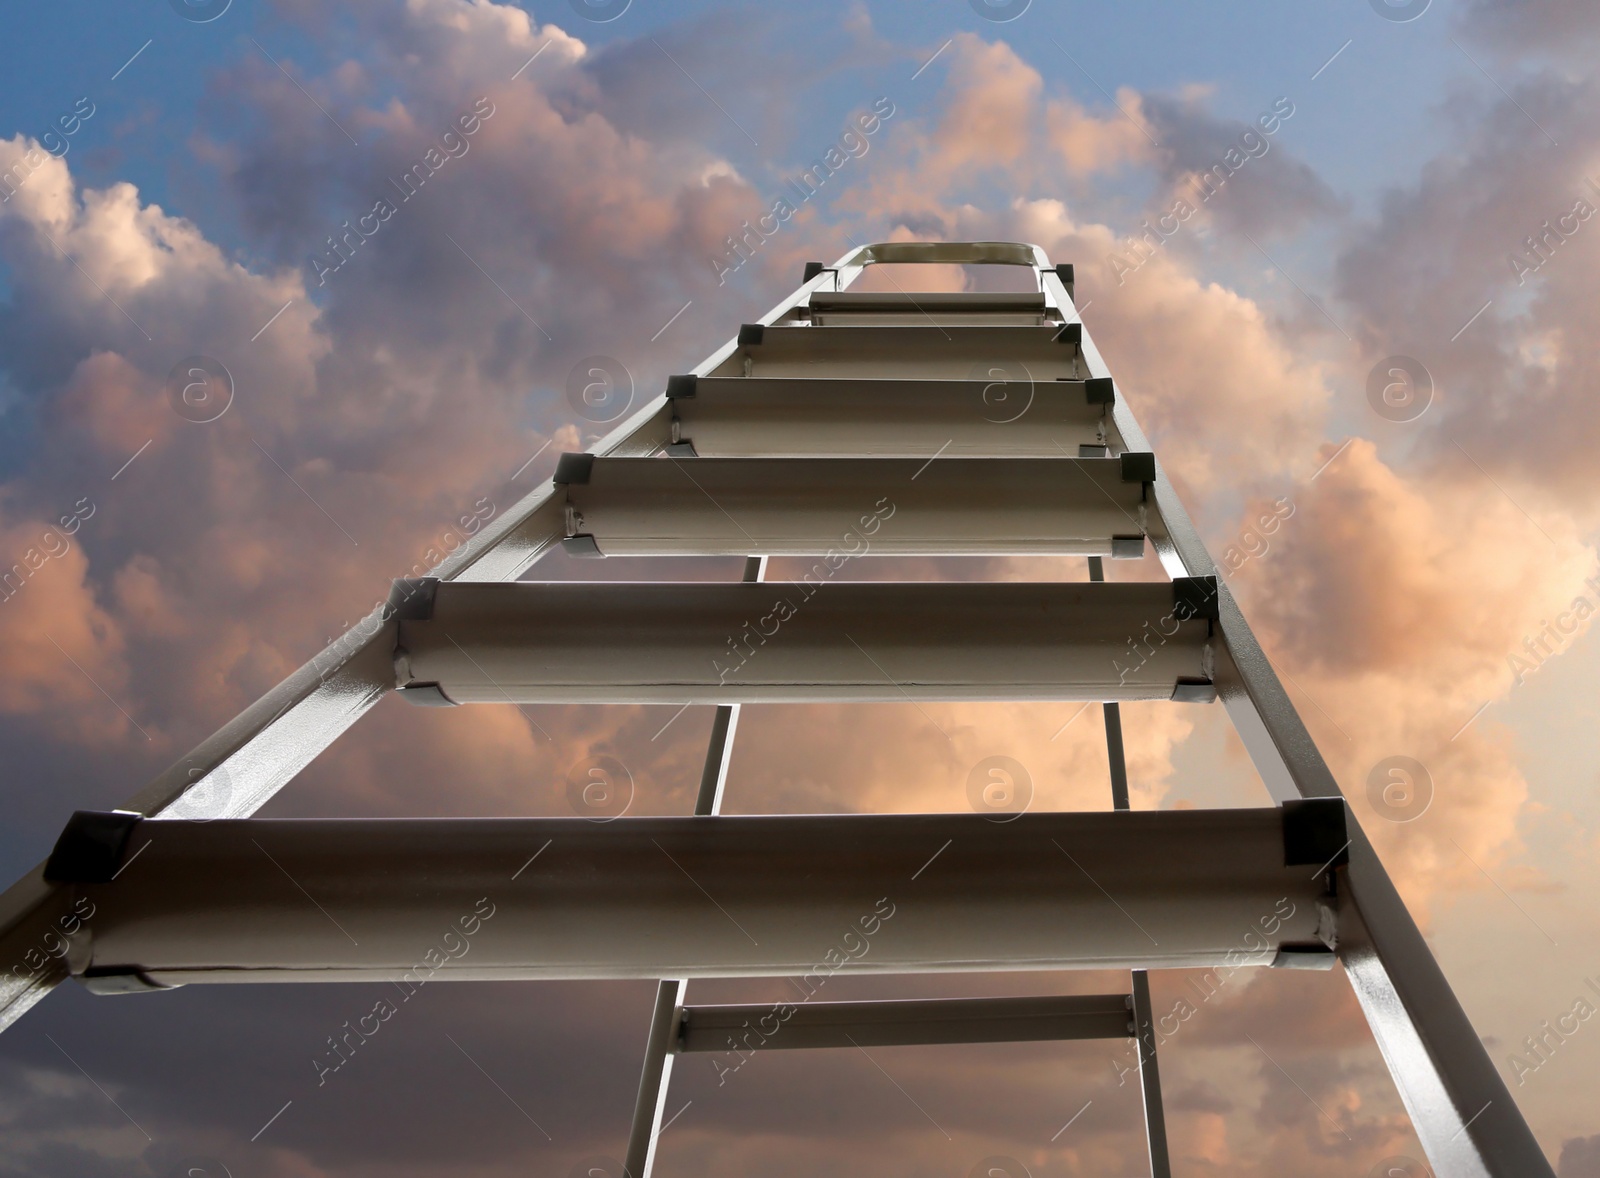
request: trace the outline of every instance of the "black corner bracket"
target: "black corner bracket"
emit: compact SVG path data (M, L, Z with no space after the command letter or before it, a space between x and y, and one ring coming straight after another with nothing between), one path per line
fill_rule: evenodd
M553 483L569 485L584 485L589 483L595 456L590 453L567 452L560 455L553 478Z
M1156 477L1156 465L1154 453L1149 452L1124 452L1121 456L1121 478L1123 482L1153 483Z
M1174 614L1180 620L1202 619L1217 620L1219 616L1218 585L1216 576L1174 578L1172 582L1174 594Z
M1084 383L1087 403L1093 405L1097 404L1110 405L1115 403L1114 384L1112 379L1108 377L1086 379Z
M604 554L600 549L595 538L592 534L585 533L564 538L561 543L565 554L570 557L584 559L604 558Z
M1271 963L1272 968L1305 970L1330 970L1338 961L1337 953L1320 942L1307 943L1284 943L1279 945L1276 956Z
M1110 555L1112 559L1142 559L1145 554L1145 537L1142 533L1137 535L1115 535L1111 537Z
M76 981L92 994L99 996L113 996L140 993L158 992L179 988L173 985L155 981L135 966L107 966L103 967L91 967L75 977Z
M398 578L393 582L387 604L390 616L402 621L426 621L432 618L439 578L435 577L420 577L416 578Z
M738 330L737 345L741 347L762 345L764 337L764 325L758 324L742 324Z
M809 261L804 264L803 277L803 282L808 282L819 276L830 269L819 261Z
M1054 342L1067 344L1076 347L1081 346L1082 338L1082 322L1070 322L1062 325L1054 335Z
M1348 863L1350 837L1347 831L1347 806L1343 797L1317 797L1283 802L1281 808L1285 866L1311 866L1332 868Z
M698 376L691 374L687 375L673 375L668 377L666 389L666 396L670 399L686 399L696 397Z
M44 868L44 879L50 883L110 883L120 868L123 854L135 827L143 818L139 813L120 811L77 811L71 816L58 839Z
M410 705L427 707L449 707L458 706L456 702L448 697L437 682L420 682L408 684L398 690L398 694Z

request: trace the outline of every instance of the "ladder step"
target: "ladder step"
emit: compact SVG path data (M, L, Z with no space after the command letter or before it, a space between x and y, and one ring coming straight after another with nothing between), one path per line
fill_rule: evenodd
M1105 444L1112 389L1111 379L1058 381L1018 379L1020 371L1014 366L990 380L912 380L703 378L679 385L693 390L688 396L669 393L679 437L704 457L929 457L1078 457L1080 446Z
M417 605L401 610L396 667L402 689L417 683L455 703L695 703L947 700L1120 700L1194 699L1211 685L1210 621L1218 604L1214 578L1151 583L829 583L832 572L822 563L804 581L789 583L399 583L394 600L416 595Z
M933 324L944 326L998 325L1037 326L1046 323L1046 304L1042 292L1016 293L945 292L932 293L815 291L809 298L810 321L814 325L896 325L923 326Z
M1080 325L1002 326L939 326L925 321L920 325L886 326L815 326L770 325L749 334L738 349L708 374L714 376L970 379L986 377L990 366L1023 371L1034 379L1081 378L1087 375L1074 334Z
M568 456L563 455L555 480L566 485L568 551L576 555L807 555L922 554L933 555L1070 554L1121 557L1143 555L1142 536L1165 534L1145 492L1155 467L1149 455L1122 454L1119 458L721 458L677 459Z
M1333 931L1326 881L1346 837L1344 802L1329 799L1302 813L1272 808L1078 813L1026 812L1001 823L988 814L773 816L636 818L163 821L118 814L119 832L76 816L58 843L46 875L95 907L66 961L101 987L195 982L551 979L809 976L812 990L838 969L895 973L1078 968L1203 968L1274 964L1284 946L1315 946ZM574 769L567 788L577 810L587 790L604 787L611 802L631 788L614 762L609 770Z
M935 1045L1128 1038L1134 1034L1130 994L845 1002L804 1002L684 1007L676 1049L681 1053L919 1045Z

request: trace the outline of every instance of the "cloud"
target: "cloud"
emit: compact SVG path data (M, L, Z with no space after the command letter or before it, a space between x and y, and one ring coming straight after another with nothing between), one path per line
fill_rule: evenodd
M1270 302L1210 280L1202 250L1160 252L1120 285L1105 263L1139 232L1124 218L1057 199L1071 176L1143 168L1173 184L1241 130L1199 103L1126 91L1104 120L1054 95L1013 47L962 34L947 52L948 79L931 107L906 102L830 199L789 221L729 290L708 261L766 203L747 161L705 145L704 128L739 138L652 45L618 42L601 51L506 4L417 0L359 7L355 33L328 25L330 66L284 65L363 144L359 152L270 64L247 55L211 81L203 144L248 248L220 249L223 232L153 205L131 185L85 188L62 161L44 163L0 212L0 250L13 276L0 309L0 346L28 423L30 455L7 476L0 507L5 552L23 552L85 494L99 507L64 554L0 608L0 660L21 670L0 691L0 710L24 721L51 714L38 757L145 744L97 689L37 637L46 631L173 754L269 686L448 537L481 499L500 512L562 450L598 432L565 406L565 375L586 354L617 353L643 398L794 284L798 261L882 237L1025 238L1078 265L1087 321L1218 553L1261 506L1289 494L1298 508L1271 550L1236 575L1247 612L1410 897L1483 884L1450 843L1496 869L1515 852L1528 788L1490 717L1448 740L1480 701L1509 691L1507 657L1592 568L1593 554L1553 493L1528 505L1560 550L1536 567L1504 556L1546 544L1516 508L1442 444L1405 463L1358 441L1310 485L1345 368L1305 351ZM584 1152L618 1152L631 1103L649 986L606 988L438 988L436 1009L372 1048L370 1068L330 1103L297 1105L254 1156L270 1174L564 1171ZM765 1082L678 1124L669 1149L701 1172L905 1163L1019 1149L981 1121L996 1116L1035 1165L1131 1173L1141 1149L1137 1104L1094 1047L896 1054L882 1062L952 1129L952 1148L856 1053L787 1056ZM698 781L709 712L637 708L464 709L421 714L391 699L272 803L271 815L565 813L568 769L603 754L634 771L639 813L683 813ZM1313 993L1278 975L1217 1001L1163 1060L1175 1092L1174 1137L1197 1172L1343 1174L1410 1141L1341 977ZM747 709L727 794L731 811L965 810L972 766L998 752L1028 767L1038 808L1104 809L1109 791L1097 708L882 706ZM354 988L207 995L195 987L139 1018L73 993L34 1012L52 1032L87 1019L116 1093L143 1083L162 1124L220 1154L246 1140L310 1073L305 1056L349 1015ZM1384 208L1370 242L1350 246L1340 286L1369 350L1404 350L1405 315L1447 339L1464 262L1503 261L1451 199L1513 142L1512 113L1499 112L1469 167L1440 161ZM1551 446L1575 483L1588 420L1574 398L1586 322L1576 308L1556 327L1503 338L1490 358L1520 357L1518 394L1549 396ZM1211 202L1224 231L1260 223L1288 231L1339 209L1283 137ZM6 1039L48 1086L62 1132L29 1145L34 1170L93 1174L96 1157L132 1157L46 1042L17 1039ZM1123 710L1137 806L1171 804L1199 712L1155 704ZM1364 785L1373 760L1399 751L1426 761L1440 789L1433 812L1404 829L1372 816ZM228 414L202 426L171 411L167 374L197 351L226 360L238 392ZM496 113L408 200L391 185L483 98ZM1442 403L1493 404L1495 372L1471 346L1440 367ZM396 212L322 283L308 259L383 196ZM1105 979L894 979L892 984L950 993L981 983L1037 993ZM443 1039L447 1030L553 1131L548 1144ZM1048 1150L1040 1145L1074 1113L1059 1080L1081 1063L1095 1112ZM1543 273L1553 304L1584 292L1579 239ZM768 68L757 56L723 67L712 52L688 65L710 93ZM1460 419L1452 431L1497 477L1516 460ZM1336 1131L1246 1042L1255 1034L1337 1119ZM762 139L783 114L764 94L749 129ZM971 1100L974 1074L1002 1096L989 1111ZM107 757L96 780L123 781L127 757ZM1517 428L1528 404L1506 397L1502 423ZM954 268L923 277L953 290L968 280ZM515 483L509 475L548 441L551 449ZM150 1073L181 1042L185 1066ZM0 148L7 167L31 145L20 138ZM1541 488L1537 449L1518 472ZM244 1093L214 1081L242 1067Z
M1314 220L1339 214L1343 203L1314 169L1292 154L1294 102L1278 97L1251 122L1216 117L1207 109L1204 94L1189 92L1180 95L1150 94L1143 97L1141 109L1160 148L1153 149L1162 183L1158 210L1165 214L1177 198L1187 199L1193 207L1209 212L1217 227L1236 234L1251 233L1257 236L1299 228Z
M1588 1137L1576 1137L1567 1139L1562 1145L1558 1167L1558 1178L1600 1178L1600 1135Z
M1593 6L1581 0L1472 0L1459 18L1463 27L1485 44L1505 53L1532 50L1552 51L1565 56L1582 54L1600 33L1600 21Z
M1208 496L1229 485L1271 484L1308 461L1328 396L1320 365L1295 353L1257 302L1219 284L1203 282L1183 259L1158 253L1118 284L1105 260L1127 252L1130 246L1107 226L1077 223L1062 203L1044 199L1018 204L1007 228L1044 246L1053 259L1076 261L1085 321L1118 381L1126 390L1157 450L1186 495Z
M1598 503L1585 439L1597 426L1593 398L1576 394L1594 383L1594 369L1587 342L1600 328L1595 263L1600 251L1592 162L1600 151L1600 135L1584 115L1600 96L1594 80L1569 80L1548 72L1539 74L1493 105L1463 102L1453 117L1456 146L1424 165L1415 183L1387 193L1375 222L1362 228L1342 251L1335 270L1338 295L1357 311L1352 327L1368 364L1393 354L1415 357L1430 371L1437 403L1422 420L1422 447L1460 462L1457 446L1512 484L1509 488L1534 515L1573 510L1592 523ZM1554 151L1540 126L1566 146ZM1573 214L1581 199L1591 211Z
M126 640L115 618L102 605L92 585L87 582L88 558L73 536L94 515L93 504L84 504L81 518L66 504L71 534L56 520L12 516L0 502L0 553L6 554L0 568L0 661L8 670L0 679L0 710L27 715L44 721L62 738L110 745L141 737L128 716L102 693L122 694L127 685Z
M1506 732L1491 721L1472 720L1485 704L1505 697L1519 681L1513 656L1527 657L1524 638L1541 633L1547 620L1568 608L1596 567L1596 555L1569 523L1548 522L1558 539L1549 544L1513 504L1476 470L1408 476L1385 466L1372 443L1357 438L1318 478L1293 489L1294 514L1284 522L1267 555L1242 567L1232 582L1269 655L1290 671L1287 686L1389 867L1415 906L1461 887L1483 887L1477 864L1490 866L1519 849L1518 823L1529 793ZM1369 773L1393 755L1419 760L1431 776L1432 807L1417 820L1401 824L1368 785ZM1506 561L1505 551L1536 546L1539 560Z
M1113 170L1127 163L1147 160L1151 154L1149 132L1143 121L1143 96L1128 87L1118 92L1119 115L1101 120L1069 98L1046 102L1046 117L1049 139L1060 152L1072 173L1081 176Z

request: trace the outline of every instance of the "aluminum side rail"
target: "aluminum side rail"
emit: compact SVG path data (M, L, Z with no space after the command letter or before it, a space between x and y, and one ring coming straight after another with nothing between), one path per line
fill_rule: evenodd
M718 378L674 377L668 387L675 455L711 457L950 457L1079 457L1082 447L1104 448L1112 392L1111 381L1026 380L1014 364L980 380L909 380Z
M373 706L392 683L392 617L380 604L297 670L155 778L125 803L125 808L151 817L180 819L243 818L254 813ZM44 879L41 863L0 896L0 1032L69 976L63 960L50 949L76 920L65 892ZM561 490L547 480L430 571L446 580L512 581L565 536ZM594 447L598 454L641 455L657 452L670 441L668 409L659 395L624 420ZM838 283L837 271L814 275L758 321L773 322L805 303L812 290ZM692 371L704 375L737 351L737 339L730 339Z
M1274 808L1105 813L1026 813L1005 824L977 814L626 818L603 824L583 819L275 820L163 823L81 812L63 834L47 870L94 907L67 955L74 972L104 990L203 982L417 980L419 968L437 979L636 979L815 975L838 968L877 973L990 971L995 969L1222 968L1326 953L1337 929L1327 870L1313 860L1345 839L1342 801Z
M1553 1170L1363 831L1350 817L1351 864L1344 877L1351 937L1341 946L1341 961L1434 1171L1443 1178L1555 1178ZM1219 689L1232 721L1267 788L1275 799L1341 797L1340 789L1225 583L1219 586ZM1159 464L1151 493L1168 533L1154 541L1164 565L1172 576L1216 576L1217 569L1174 488ZM1150 448L1142 430L1120 393L1114 399L1113 416L1117 432L1133 450ZM1040 278L1048 299L1072 318L1070 291L1048 270ZM1110 376L1103 359L1086 331L1081 342L1090 376Z
M396 672L403 696L424 703L717 703L900 702L911 700L1208 700L1214 698L1210 675L1214 579L1153 583L830 583L819 581L762 584L538 583L502 584L402 583Z
M1143 535L1160 531L1160 519L1147 509L1144 477L1153 467L1148 455L1125 454L1119 458L991 459L637 459L564 454L555 477L565 486L569 553L576 556L717 554L811 555L918 554L1079 554L1123 557L1143 554Z

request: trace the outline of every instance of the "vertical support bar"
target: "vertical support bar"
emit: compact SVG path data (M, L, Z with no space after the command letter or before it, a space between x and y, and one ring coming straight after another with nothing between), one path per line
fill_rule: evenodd
M1131 973L1133 1012L1139 1055L1141 1090L1146 1122L1147 1142L1152 1178L1171 1178L1152 1013L1147 971L1134 969ZM1119 705L1113 701L1102 704L1114 809L1123 811L1131 809ZM1092 582L1104 582L1103 561L1098 557L1089 557L1089 577Z
M626 1178L649 1178L652 1172L665 1109L676 1038L686 997L687 979L666 979L659 981L625 1161ZM719 705L715 712L694 813L699 817L719 814L741 705ZM746 558L742 579L746 584L764 580L768 557L752 556Z
M716 705L709 741L709 749L723 749L723 756L714 759L709 754L704 766L694 813L698 815L714 815L720 811L721 799L726 780L728 762L731 756L731 745L736 731L740 710L740 704Z
M1139 1068L1146 1123L1148 1149L1152 1178L1171 1178L1156 1048L1156 1036L1153 1023L1147 971L1134 969L1132 976L1133 1009L1139 1054Z
M1106 733L1114 809L1127 810L1131 808L1120 719L1120 705L1116 702L1107 702L1102 704Z
M717 705L709 741L707 758L703 770L699 793L694 814L699 815L713 815L719 812L740 711L740 705ZM764 556L747 557L742 579L746 583L760 582L765 577L768 558Z
M1107 743L1109 768L1114 810L1127 810L1131 808L1120 717L1120 705L1115 702L1107 702L1102 704ZM1103 560L1099 557L1088 557L1089 578L1091 582L1104 582Z
M676 1034L687 985L685 980L667 979L659 982L647 1041L644 1061L624 1167L626 1178L647 1178L653 1167L664 1111L673 1059L672 1040Z

